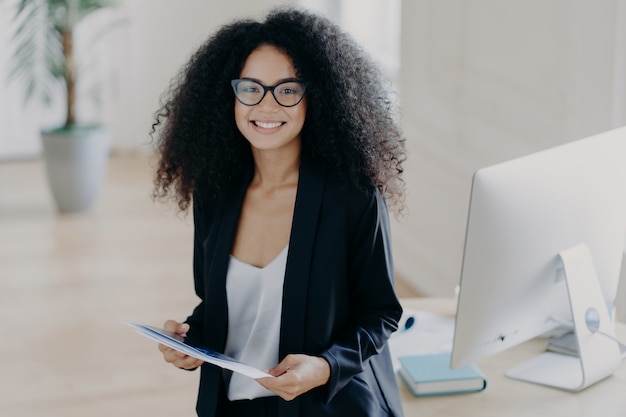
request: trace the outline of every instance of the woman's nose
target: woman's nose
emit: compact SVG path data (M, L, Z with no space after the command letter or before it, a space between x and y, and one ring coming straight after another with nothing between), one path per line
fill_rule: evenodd
M266 91L266 92L262 100L257 105L257 107L267 108L271 109L274 109L281 106L277 103L277 102L272 93L272 91Z

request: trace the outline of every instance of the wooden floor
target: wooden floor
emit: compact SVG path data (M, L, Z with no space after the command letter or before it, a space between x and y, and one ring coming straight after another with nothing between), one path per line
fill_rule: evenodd
M118 313L131 319L159 325L167 318L184 319L196 303L191 279L192 227L191 217L176 213L174 206L154 203L151 198L151 166L147 157L140 155L118 155L111 159L104 189L94 209L86 214L57 215L47 188L43 166L40 161L0 163L0 416L15 417L193 416L198 374L180 371L164 363L154 343L140 336L121 322ZM414 295L407 286L399 284L400 296Z

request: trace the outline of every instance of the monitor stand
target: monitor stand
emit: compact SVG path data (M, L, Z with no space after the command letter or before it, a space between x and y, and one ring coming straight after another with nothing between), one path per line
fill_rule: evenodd
M585 243L563 251L559 255L562 262L568 291L575 335L579 346L579 357L551 352L546 352L525 363L507 372L506 376L515 379L545 385L570 391L579 391L613 374L621 365L620 349L615 339L613 323L609 316L590 252Z

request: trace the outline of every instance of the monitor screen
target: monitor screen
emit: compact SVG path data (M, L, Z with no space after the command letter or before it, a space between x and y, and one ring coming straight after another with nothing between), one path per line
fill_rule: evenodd
M580 357L566 359L568 370L557 364L563 355L549 354L534 365L534 370L544 374L538 377L518 378L570 390L579 390L614 372L620 361L612 359L605 364L580 363L586 355L611 358L619 349L614 341L602 334L613 334L612 308L617 292L626 234L626 128L621 128L477 170L473 178L460 283L451 366L455 368L474 362L565 325L575 329L582 345ZM600 331L575 325L589 322L590 316L602 325ZM516 378L516 371L508 375Z

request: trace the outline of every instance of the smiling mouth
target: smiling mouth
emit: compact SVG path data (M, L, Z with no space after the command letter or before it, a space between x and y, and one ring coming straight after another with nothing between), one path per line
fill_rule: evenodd
M254 125L262 128L269 129L277 128L286 123L284 122L267 122L257 121L253 121Z

